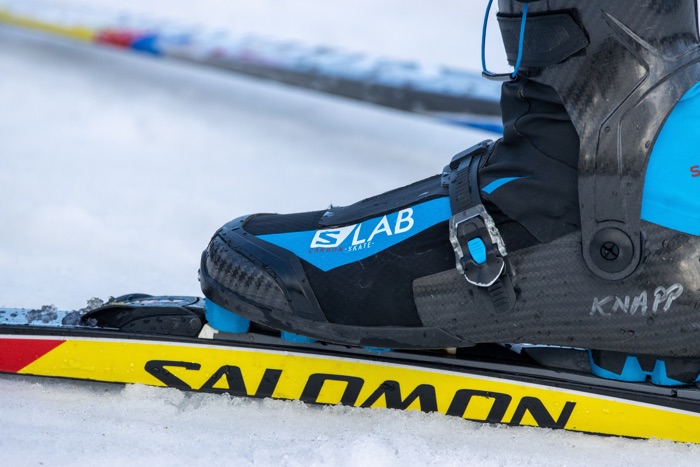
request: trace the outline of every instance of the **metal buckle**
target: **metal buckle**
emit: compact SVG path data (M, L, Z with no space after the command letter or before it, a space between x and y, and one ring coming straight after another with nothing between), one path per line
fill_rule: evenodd
M507 254L503 240L493 220L486 210L483 205L479 204L452 216L450 220L450 241L455 252L456 262L456 267L465 277L468 282L479 287L491 287L505 271L505 262L504 258Z

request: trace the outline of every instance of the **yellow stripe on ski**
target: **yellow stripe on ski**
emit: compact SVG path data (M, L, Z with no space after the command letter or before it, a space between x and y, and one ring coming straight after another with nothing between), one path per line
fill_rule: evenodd
M229 392L235 395L262 396L311 402L382 408L386 407L447 413L472 420L565 429L592 433L645 438L653 437L678 441L700 443L700 414L576 391L478 375L342 357L322 356L293 352L233 349L222 346L145 342L141 340L71 339L21 370L23 374L54 376L87 380L179 387L185 389Z
M6 10L0 9L0 23L2 23L60 36L84 42L94 42L97 32L86 27L63 25L39 19L16 15Z

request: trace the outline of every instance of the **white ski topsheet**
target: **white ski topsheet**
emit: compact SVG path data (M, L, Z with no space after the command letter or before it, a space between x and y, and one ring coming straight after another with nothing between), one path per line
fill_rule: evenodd
M98 49L61 44L0 27L0 220L0 306L82 308L87 298L137 292L198 295L198 256L217 227L240 214L262 211L292 212L345 204L437 173L453 154L488 135L438 124L423 118L215 72ZM0 376L0 450L6 465L122 465L127 462L140 465L573 465L696 465L700 446L606 438L537 429L482 425L441 416L389 411L309 407L299 403L243 400L143 387L116 387ZM225 0L173 1L101 0L104 6L244 29L280 37L465 68L478 69L483 1L362 0L325 2L306 0ZM505 69L495 21L490 24L489 67ZM62 0L65 5L98 4L93 0Z

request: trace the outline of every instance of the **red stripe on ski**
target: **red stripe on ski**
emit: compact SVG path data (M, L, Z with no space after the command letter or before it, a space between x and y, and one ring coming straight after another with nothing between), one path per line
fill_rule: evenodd
M96 37L96 42L102 44L107 44L119 47L126 48L131 47L133 43L144 36L144 33L129 30L107 29L105 30L99 31Z
M50 340L14 338L10 339L4 339L0 338L0 372L5 372L16 373L65 342L64 340Z

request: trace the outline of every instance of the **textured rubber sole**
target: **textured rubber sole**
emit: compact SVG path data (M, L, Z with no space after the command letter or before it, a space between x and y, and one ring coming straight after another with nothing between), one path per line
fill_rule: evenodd
M207 263L207 255L205 251L200 269L200 283L208 301L214 304L212 313L206 315L213 317L212 327L222 326L221 330L232 329L235 333L240 320L250 321L293 334L299 335L299 330L303 330L303 334L309 338L327 342L369 348L383 351L387 349L401 349L467 347L473 343L458 338L440 329L419 327L372 327L335 324L310 320L293 314L287 303L283 308L273 308L239 292L228 276L227 287L219 282L216 272L210 275ZM251 278L238 274L236 281L249 283ZM262 269L254 274L260 274ZM280 303L274 298L274 303Z

